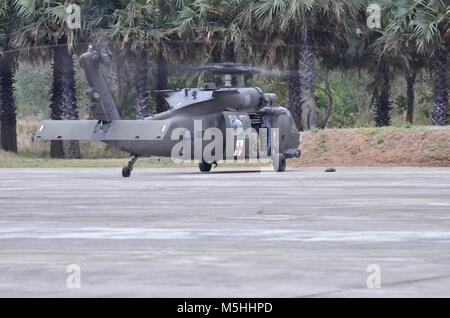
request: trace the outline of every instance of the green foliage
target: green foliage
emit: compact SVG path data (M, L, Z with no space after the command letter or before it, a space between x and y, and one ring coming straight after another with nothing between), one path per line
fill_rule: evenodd
M274 104L285 107L288 107L288 83L278 77L264 76L259 75L252 78L245 83L250 87L260 87L264 91L273 93L277 95L277 98Z
M414 38L417 42L417 48L419 52L423 52L434 53L441 50L448 50L450 39L448 35L450 28L450 5L448 1L444 0L412 0L410 11L414 13L411 23L414 30Z
M425 117L428 118L430 118L430 110L427 108L420 108L419 110L419 114L420 114Z
M374 78L380 61L388 64L393 105L392 124L399 126L405 126L406 90L395 77L403 79L412 66L419 71L415 89L416 95L415 124L429 124L434 94L428 77L420 76L420 70L429 68L428 59L438 52L449 54L450 6L446 0L376 0L383 8L383 30L367 30L364 12L369 0L297 0L113 0L78 0L82 10L82 30L68 29L65 22L65 9L69 1L38 0L6 0L0 6L0 60L4 52L16 48L21 61L15 79L15 96L19 118L30 117L44 118L48 116L48 97L51 81L51 49L64 35L76 55L85 49L84 42L101 39L109 43L114 55L126 55L119 66L105 72L116 100L120 97L125 119L135 118L135 54L147 50L151 70L155 68L155 59L160 52L168 62L171 69L168 79L168 90L202 86L206 76L175 70L211 61L216 53L221 61L229 58L225 53L232 43L231 55L237 62L258 65L266 72L250 78L245 85L261 87L265 91L277 94L276 104L285 107L289 105L289 85L283 72L295 71L300 36L308 29L314 36L314 45L317 50L317 70L320 75L331 73L326 80L319 76L316 80L315 96L318 109L324 111L328 104L327 88L330 87L333 106L327 127L332 128L363 127L373 125L373 110L371 102L374 91ZM75 67L77 87L77 98L82 118L88 118L87 99L84 94L87 84L76 60ZM155 77L150 73L148 86L152 91L155 87ZM126 96L120 96L120 86L127 84ZM150 109L155 110L155 99L150 100ZM17 5L16 10L11 10L11 4Z
M403 113L405 110L406 112L407 104L407 100L406 96L402 95L397 95L394 102L395 108L397 113Z
M369 105L365 104L369 101L369 94L363 89L361 89L368 80L368 76L364 74L333 72L331 78L331 84L333 96L333 111L326 127L333 128L350 128L365 125L367 120L361 110L363 109L367 109ZM325 106L325 97L323 91L319 89L316 93L319 109L324 108ZM319 88L323 87L324 83L323 82L319 84Z
M33 66L23 62L19 67L15 77L16 81L15 85L17 110L20 117L28 117L43 118L45 113L48 113L48 93L50 90L50 86L52 77L52 73L50 67L38 66Z

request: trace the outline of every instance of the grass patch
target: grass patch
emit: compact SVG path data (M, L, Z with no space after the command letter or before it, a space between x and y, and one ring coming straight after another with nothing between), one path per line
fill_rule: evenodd
M20 154L16 154L0 150L0 168L120 168L126 166L130 159L129 157L123 158L84 159L63 159L41 158L27 157ZM149 158L140 158L134 167L139 168L158 168L197 167L196 163L175 164L170 158L164 158L153 157ZM270 166L270 163L236 162L231 162L226 162L219 163L219 167L265 167Z
M33 141L32 137L38 127L39 123L32 120L19 120L18 125L18 154L8 153L0 151L0 168L35 168L82 167L99 168L103 167L120 168L126 165L130 158L129 154L99 142L91 141L81 141L80 145L83 159L75 160L53 159L49 157L50 141ZM435 126L411 126L407 125L402 127L361 128L345 129L327 129L323 130L317 129L301 133L304 143L299 146L304 149L304 155L309 153L316 159L327 158L327 152L332 151L335 142L345 144L334 153L340 158L345 158L347 154L356 155L362 152L363 147L355 146L354 142L358 143L362 136L367 143L381 145L376 149L381 153L387 152L383 144L390 145L399 141L394 138L404 134L390 134L394 132L412 131L421 132L428 136L428 132L441 131L446 135L435 139L426 145L430 151L439 151L446 156L444 149L450 149L450 126L439 127ZM170 158L141 158L136 165L137 168L174 167L196 167L198 164L188 164L178 165L173 163ZM245 163L227 163L219 163L219 167L265 167L271 164ZM334 135L342 131L341 138L350 140L335 140ZM443 135L441 132L436 135Z
M118 159L120 158L90 159L81 159L77 160L67 159L37 158L23 156L23 155L0 151L0 168L66 168L70 167L75 168L79 167L94 168L110 168L115 167L119 168L125 166L128 162L129 158ZM146 167L150 168L161 167L161 168L168 167L175 167L180 166L175 164L168 158L140 158L135 167Z
M353 147L349 148L349 150L348 150L351 155L356 155L361 152L361 150L359 146L351 146Z
M321 132L319 136L320 136L319 139L319 148L324 151L326 151L326 134L322 132Z

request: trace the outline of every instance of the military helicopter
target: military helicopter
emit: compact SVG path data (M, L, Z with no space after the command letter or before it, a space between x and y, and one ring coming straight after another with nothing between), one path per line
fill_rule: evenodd
M170 107L168 111L153 115L141 120L122 120L99 64L108 64L111 55L89 45L88 51L80 56L80 64L85 73L89 86L86 92L91 101L89 105L93 120L84 120L42 121L35 135L35 140L90 140L101 141L131 154L132 159L122 171L122 177L130 177L134 166L139 157L178 157L197 161L201 172L210 172L213 165L226 159L235 160L266 156L270 158L275 171L282 172L286 170L286 159L300 157L299 142L299 132L291 114L286 108L272 106L277 95L266 93L256 87L235 87L235 76L256 73L257 69L248 66L232 63L215 64L198 67L195 71L205 71L213 73L217 83L221 78L220 84L207 82L202 88L186 88L175 91L168 90L156 92L162 95ZM211 156L205 156L203 152L208 145L208 141L203 139L209 130L229 136L229 131L240 132L233 134L210 152ZM259 133L256 155L250 155L250 135L239 136L242 132L249 130ZM218 141L218 136L209 136L210 140Z

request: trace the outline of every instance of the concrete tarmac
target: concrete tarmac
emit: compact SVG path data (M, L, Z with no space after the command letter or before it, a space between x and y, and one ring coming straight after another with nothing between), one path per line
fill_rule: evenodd
M85 296L122 297L397 297L450 297L450 169L446 168L345 168L338 168L336 173L327 173L322 169L289 169L284 174L247 168L228 169L218 167L212 174L201 174L194 168L170 169L135 169L131 178L122 179L120 169L0 169L0 297L80 297Z

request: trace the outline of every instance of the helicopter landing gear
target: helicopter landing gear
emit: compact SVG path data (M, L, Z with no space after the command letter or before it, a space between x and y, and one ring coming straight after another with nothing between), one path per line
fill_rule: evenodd
M212 164L210 163L208 163L204 161L203 160L200 164L199 162L199 170L202 172L210 172L212 167ZM217 164L216 165L217 167Z
M273 167L276 172L284 172L286 168L286 159L284 155L279 153L278 153L274 155L272 159L272 163Z
M127 166L122 169L122 176L125 178L127 178L131 176L131 172L133 171L134 164L135 164L139 157L138 155L134 155L132 158L132 159L128 164Z

